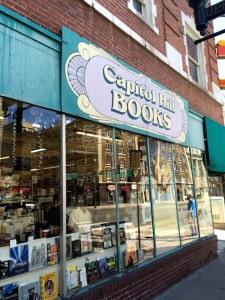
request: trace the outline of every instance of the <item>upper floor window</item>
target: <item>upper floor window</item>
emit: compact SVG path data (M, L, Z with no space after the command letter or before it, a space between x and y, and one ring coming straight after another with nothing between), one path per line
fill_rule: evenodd
M187 46L188 60L189 74L192 78L194 81L198 82L198 67L199 69L198 54L197 47L194 43L194 41L192 37L187 34L186 36L187 40Z
M195 40L199 39L199 37L195 30L190 27L186 22L185 24L185 30L186 58L186 63L188 70L188 74L190 78L191 79L195 82L202 86L202 87L207 88L207 77L206 70L205 65L206 67L206 62L204 52L204 43L200 43L197 45L193 44Z
M146 23L157 33L159 34L159 32L155 25L155 19L157 15L156 12L156 7L154 3L154 0L128 0L128 8Z

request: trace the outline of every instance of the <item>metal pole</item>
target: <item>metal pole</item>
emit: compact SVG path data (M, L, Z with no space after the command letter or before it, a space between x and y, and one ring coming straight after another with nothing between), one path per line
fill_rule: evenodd
M114 161L115 179L115 183L116 201L116 223L117 241L117 256L119 272L121 272L121 261L120 244L120 238L119 221L119 210L118 195L117 178L117 168L116 151L115 133L115 128L113 128L113 145Z
M194 41L195 46L196 45L204 41L217 36L221 34L225 33L225 29L224 29L222 30L221 30L217 32L204 37L200 39Z
M151 206L152 220L153 236L154 248L154 252L156 258L157 256L156 239L155 233L155 229L154 214L154 208L153 203L152 190L151 173L151 166L149 144L149 139L150 138L146 137L147 141L147 146L148 162L149 178L149 186Z
M60 212L60 294L62 298L66 296L67 292L66 285L66 141L65 114L61 114L61 151L60 180L61 191Z

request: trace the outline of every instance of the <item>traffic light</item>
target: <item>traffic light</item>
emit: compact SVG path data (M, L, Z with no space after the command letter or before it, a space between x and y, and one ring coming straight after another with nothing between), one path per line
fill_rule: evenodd
M196 28L199 31L201 36L205 36L205 32L208 26L208 20L207 15L206 6L209 1L207 0L189 0L188 2L190 7L194 9L194 13Z

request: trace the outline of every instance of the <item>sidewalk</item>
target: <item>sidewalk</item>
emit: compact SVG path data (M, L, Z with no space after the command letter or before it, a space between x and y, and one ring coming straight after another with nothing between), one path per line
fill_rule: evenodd
M217 235L218 239L218 258L217 258L194 273L176 284L158 296L153 299L155 300L202 300L200 299L209 300L220 300L225 299L225 231L221 230L215 230L215 234Z

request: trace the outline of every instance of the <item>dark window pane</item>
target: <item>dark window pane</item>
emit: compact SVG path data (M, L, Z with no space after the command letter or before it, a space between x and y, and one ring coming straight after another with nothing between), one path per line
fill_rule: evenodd
M194 41L188 34L187 36L187 45L188 55L192 57L196 62L198 62L197 47L194 43Z
M197 82L198 82L198 78L197 65L195 65L190 59L189 62L189 69L190 75L194 81L195 80Z
M136 10L140 13L142 14L142 4L137 0L133 0L133 5L135 9Z

